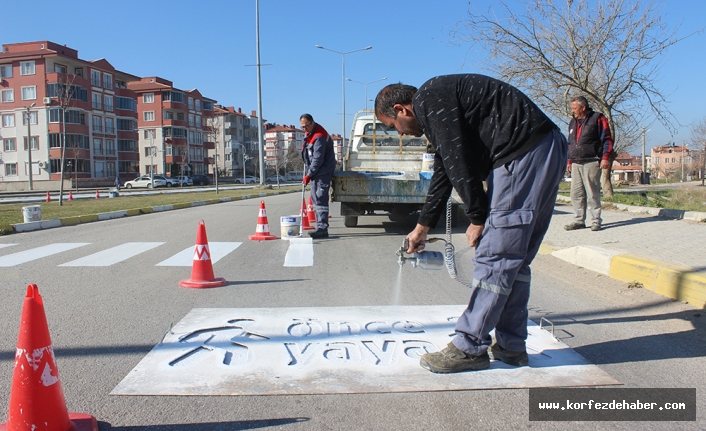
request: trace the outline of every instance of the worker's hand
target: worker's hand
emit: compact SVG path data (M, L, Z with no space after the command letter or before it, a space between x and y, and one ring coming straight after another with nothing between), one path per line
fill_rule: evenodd
M467 229L466 234L467 240L470 247L476 247L484 229L484 225L477 225L471 224Z
M412 232L407 235L409 246L407 252L409 254L413 253L420 250L424 249L424 243L426 240L429 227L424 226L417 224L415 228Z
M608 169L610 168L610 164L609 160L601 160L600 164L600 168L603 169Z
M567 164L566 172L569 174L571 174L572 168L572 164Z
M303 178L303 184L308 185L310 183L310 179L309 175L305 175Z

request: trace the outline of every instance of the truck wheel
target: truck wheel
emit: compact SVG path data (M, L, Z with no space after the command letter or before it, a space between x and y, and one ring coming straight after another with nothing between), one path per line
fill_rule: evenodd
M347 227L356 227L358 223L358 216L344 216L344 226Z

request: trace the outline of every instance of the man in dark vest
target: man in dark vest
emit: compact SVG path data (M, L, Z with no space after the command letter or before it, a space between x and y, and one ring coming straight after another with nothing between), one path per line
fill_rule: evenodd
M303 114L300 118L300 125L306 133L302 150L302 155L305 165L305 175L302 180L305 185L311 183L311 195L316 215L316 231L309 234L313 239L328 238L329 194L330 186L336 164L333 142L326 130L320 125L314 122L313 117L309 114Z
M585 97L579 96L571 99L571 108L573 117L569 125L569 151L568 170L571 174L571 198L575 214L574 222L563 227L567 230L573 230L585 228L586 212L587 204L592 218L591 231L600 231L602 221L601 217L600 186L601 170L610 168L610 157L613 151L613 141L608 121L603 114L591 110Z

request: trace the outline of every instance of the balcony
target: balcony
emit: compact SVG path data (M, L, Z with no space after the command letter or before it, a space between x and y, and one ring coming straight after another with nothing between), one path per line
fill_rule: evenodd
M171 119L164 119L163 122L163 126L167 126L188 127L187 123L185 120Z
M204 149L212 150L215 149L215 143L213 142L204 141L203 144Z

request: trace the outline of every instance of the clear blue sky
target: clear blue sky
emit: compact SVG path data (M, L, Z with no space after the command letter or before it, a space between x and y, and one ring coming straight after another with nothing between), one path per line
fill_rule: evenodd
M272 65L262 67L263 114L268 121L284 124L297 124L300 114L307 112L332 133L341 133L341 55L314 48L317 44L340 52L351 51L371 45L374 49L346 55L346 78L369 83L385 76L388 80L368 85L368 98L372 99L380 88L389 83L400 82L418 86L435 75L469 72L486 73L481 54L450 44L449 30L467 15L469 1L429 0L384 1L380 0L341 1L337 0L260 0L260 29L261 63ZM2 8L4 18L0 31L0 43L47 40L66 45L79 51L79 57L86 60L105 58L117 69L140 76L158 76L171 80L179 89L197 88L205 95L227 106L241 107L245 113L257 109L256 68L246 66L256 64L255 0L201 1L124 0L118 3L78 0L67 2L6 0ZM674 136L657 124L650 125L646 146L661 145L672 139L679 143L691 140L690 126L706 117L705 54L706 34L698 34L669 50L659 86L669 95L671 110L682 125ZM706 3L702 0L669 1L662 8L668 25L680 25L684 35L704 26ZM364 85L346 82L346 124L349 129L354 112L365 107ZM494 1L472 0L469 6L483 12Z

